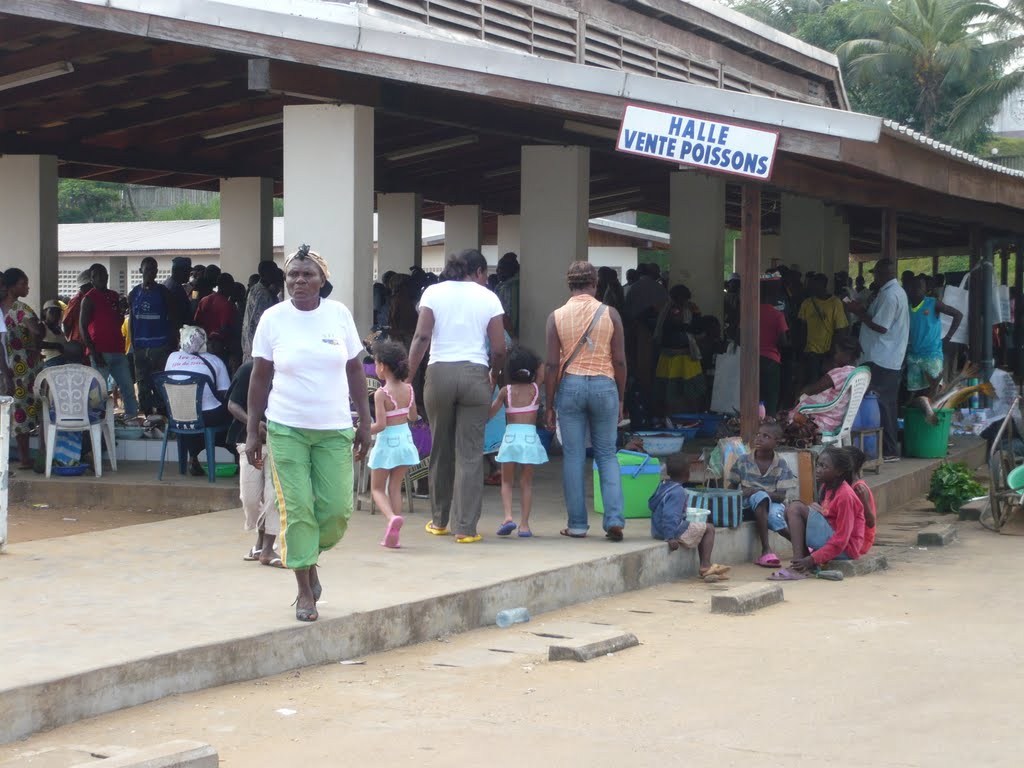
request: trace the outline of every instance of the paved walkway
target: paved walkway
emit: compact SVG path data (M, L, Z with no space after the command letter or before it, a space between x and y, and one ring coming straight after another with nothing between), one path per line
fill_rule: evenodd
M347 538L322 559L323 599L317 624L298 625L289 604L296 594L292 574L241 560L253 538L241 529L241 513L235 510L14 545L0 559L0 604L7 606L0 635L1 658L18 660L0 670L0 741L73 720L167 695L392 648L491 623L497 609L525 604L535 613L694 574L696 563L690 552L669 556L664 545L650 539L647 520L628 521L625 543L615 544L602 538L598 516L587 540L570 540L557 535L565 520L558 463L537 473L533 539L499 538L493 535L501 518L498 488L486 489L481 544L456 545L451 537L431 537L422 530L428 516L428 502L418 500L403 532L402 550L380 548L384 518L355 511ZM751 557L754 536L749 526L720 535L715 559L739 563ZM885 468L875 483L924 474L930 463L907 461Z

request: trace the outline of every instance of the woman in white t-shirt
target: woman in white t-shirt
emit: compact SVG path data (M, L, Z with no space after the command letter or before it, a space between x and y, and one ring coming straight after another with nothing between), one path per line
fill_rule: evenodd
M179 350L170 354L164 368L165 373L175 373L194 374L206 377L209 383L203 390L202 408L204 425L208 427L228 425L233 421L226 407L226 393L230 386L230 376L224 362L219 358L206 350L207 338L205 331L197 326L186 325L181 328ZM198 454L206 449L204 435L182 435L178 437L186 444L190 459L190 474L204 477L207 473L198 462ZM222 432L220 445L226 445Z
M343 304L325 299L330 271L324 258L304 245L284 261L285 285L289 299L267 309L261 317L252 344L253 365L248 393L246 458L257 470L264 465L259 423L266 415L266 432L281 524L281 556L284 567L294 570L297 582L296 618L301 621L317 621L317 606L322 590L316 567L319 554L331 548L344 536L353 507L353 456L359 461L369 447L370 414L362 362L363 347L351 313ZM354 429L350 405L350 394L359 420Z
M424 392L424 402L432 434L430 461L430 489L433 520L426 525L427 532L434 535L448 535L451 521L457 543L473 543L482 539L476 531L482 505L484 432L494 385L500 380L505 354L502 303L487 287L487 262L477 250L466 250L449 259L441 282L426 289L421 297L419 317L410 352L410 381L414 377L429 347L429 357Z

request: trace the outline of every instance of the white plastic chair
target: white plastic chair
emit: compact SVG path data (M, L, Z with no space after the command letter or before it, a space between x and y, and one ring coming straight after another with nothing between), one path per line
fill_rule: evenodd
M837 444L842 447L852 445L851 430L864 397L868 389L871 379L870 368L860 365L851 372L837 397L829 403L802 406L798 404L795 410L807 416L816 415L845 408L842 421L838 428L829 432L822 432L821 439L823 445ZM844 405L843 400L849 392L849 400Z
M50 478L57 432L90 432L91 436L95 476L102 477L102 446L101 437L105 440L112 471L117 471L117 465L114 432L113 404L109 402L106 383L99 372L87 365L67 364L43 369L36 375L34 392L40 403L46 446L45 476ZM104 404L105 414L100 421L91 422L89 412L90 389L94 381L98 383L100 398ZM51 421L51 404L54 410L55 420Z

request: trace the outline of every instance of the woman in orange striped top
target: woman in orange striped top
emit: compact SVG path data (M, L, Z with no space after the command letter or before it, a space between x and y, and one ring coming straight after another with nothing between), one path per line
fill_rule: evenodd
M563 485L569 524L560 534L574 538L584 538L589 528L585 499L586 434L589 430L595 458L599 469L604 511L603 527L609 540L621 541L623 537L623 499L616 450L617 424L621 420L626 371L623 327L618 311L596 300L597 269L587 261L575 261L569 268L567 279L571 295L568 301L549 316L547 323L546 419L549 429L554 429L556 410L563 449Z

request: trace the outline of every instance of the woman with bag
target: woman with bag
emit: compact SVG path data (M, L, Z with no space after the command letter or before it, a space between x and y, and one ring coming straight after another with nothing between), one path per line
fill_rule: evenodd
M572 538L584 538L589 528L585 498L586 435L589 431L598 468L605 511L603 525L607 539L622 541L624 524L622 490L616 451L617 424L621 419L626 377L624 334L619 312L595 299L598 279L596 268L588 262L575 260L568 270L567 281L571 295L567 303L552 313L547 320L546 399L545 419L549 430L555 430L556 410L564 453L563 464L563 485L569 525L559 533Z

